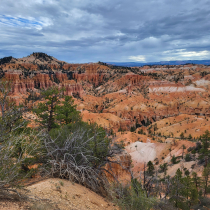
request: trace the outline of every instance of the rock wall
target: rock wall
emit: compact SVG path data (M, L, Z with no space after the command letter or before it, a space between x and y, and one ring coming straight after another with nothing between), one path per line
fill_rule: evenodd
M143 79L144 81L148 78L147 77L139 75L133 73L129 73L125 75L120 78L117 82L119 86L127 84L127 85L131 84L129 85L134 85L140 83Z
M54 84L53 82L50 78L49 74L39 74L41 73L38 74L33 78L35 83L35 87L38 88L42 89L46 89L53 86Z
M55 73L57 80L58 78L59 82L65 82L63 81L68 80L67 74L65 73L57 72Z
M81 73L83 74L74 73L73 76L74 80L75 78L77 82L80 82L85 81L91 83L96 85L94 86L98 86L101 82L102 83L104 76L104 74L94 73Z
M14 94L18 94L18 93L22 94L26 94L27 90L27 89L34 90L34 82L33 80L28 78L26 79L21 79L22 75L20 72L16 71L14 72L5 72L5 79L11 81L12 81L12 93Z
M26 94L28 89L29 90L34 90L35 88L40 89L45 89L49 88L53 86L58 86L61 88L65 88L64 94L67 95L71 96L75 94L79 96L81 98L84 92L84 91L81 84L77 84L76 82L72 80L68 80L67 74L63 73L58 73L60 72L55 73L55 77L59 80L60 84L56 84L52 75L39 73L37 74L32 78L28 78L24 79L22 73L18 71L8 71L10 72L5 72L5 79L9 81L12 81L12 94Z
M28 70L32 71L35 70L35 71L39 69L39 67L37 65L28 63L21 63L23 64L14 63L16 64L9 63L1 65L2 70L6 71L11 70L17 70L15 69L24 70Z
M79 96L81 99L82 95L83 97L84 91L81 84L78 84L74 81L70 80L70 81L67 82L67 81L63 83L60 84L60 88L65 88L64 95L72 96L75 95Z
M131 163L132 163L130 154L126 153L128 152L122 152L124 153L116 154L115 156L112 160L113 162L106 165L105 168L111 172L106 174L109 180L111 181L115 179L116 178L124 183L128 182L131 180L131 176L130 175L129 170L131 167Z

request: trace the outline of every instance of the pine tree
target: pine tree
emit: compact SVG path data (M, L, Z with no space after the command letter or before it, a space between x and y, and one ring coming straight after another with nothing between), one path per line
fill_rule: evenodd
M200 151L199 159L203 159L204 157L205 161L205 167L206 167L208 163L208 159L210 158L210 153L209 149L210 145L210 132L207 130L206 130L204 135L202 137L202 147Z
M181 148L182 148L183 152L182 150L182 160L184 157L184 151L186 148L184 144L183 144Z
M210 173L210 164L208 164L204 169L202 174L203 180L204 194L204 198L208 192L209 183Z
M184 138L184 134L183 131L180 135L180 138L183 139Z
M150 176L154 175L154 166L152 162L150 160L147 164L147 168L148 166L147 171L147 172L149 175Z
M56 87L51 87L53 88L49 88L49 89L42 92L42 96L44 97L44 102L40 102L38 105L38 107L33 109L33 112L37 113L38 119L37 121L41 124L40 125L44 127L49 131L53 128L59 127L58 126L58 125L55 121L55 112L56 106L60 103L60 99L61 91Z
M65 100L60 103L62 104L57 105L55 109L56 120L61 124L66 124L66 125L71 123L75 123L76 121L81 120L80 113L80 112L76 110L76 105L74 105L74 101L71 96L65 96L64 99Z

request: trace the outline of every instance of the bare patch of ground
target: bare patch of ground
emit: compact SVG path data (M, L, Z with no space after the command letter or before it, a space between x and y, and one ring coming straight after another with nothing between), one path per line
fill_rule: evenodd
M18 201L0 200L0 209L3 210L24 210L28 209L33 210L85 210L89 209L96 210L116 210L119 208L104 198L85 187L75 183L69 182L71 181L55 178L50 178L27 187L26 186L27 192L26 194L29 198L29 200L22 201Z

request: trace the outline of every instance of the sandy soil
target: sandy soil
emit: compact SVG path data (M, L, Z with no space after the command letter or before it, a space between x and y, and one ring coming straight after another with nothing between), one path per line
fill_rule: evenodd
M30 199L30 201L26 201L18 202L20 201L12 202L5 200L0 202L0 210L24 210L28 209L35 210L85 210L89 209L96 210L116 210L119 208L113 204L97 194L86 188L78 184L72 183L70 181L56 178L50 178L27 187L28 192L26 194Z
M126 147L126 151L131 155L132 159L134 162L138 162L142 163L152 161L156 158L156 153L155 144L153 143L149 143L135 142Z
M201 88L196 88L191 86L181 87L173 87L170 86L166 87L158 87L150 88L149 91L152 92L169 92L167 93L174 92L180 92L191 91L195 91L204 92L205 90Z

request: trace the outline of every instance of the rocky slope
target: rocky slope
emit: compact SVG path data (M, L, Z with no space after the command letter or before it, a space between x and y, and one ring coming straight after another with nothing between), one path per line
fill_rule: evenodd
M0 200L0 209L3 210L18 210L16 209L24 210L28 209L35 210L41 209L46 210L85 210L89 209L96 210L118 210L118 207L112 203L104 199L104 198L88 189L80 185L75 183L71 183L70 181L56 178L50 178L52 179L47 179L30 185L26 187L26 192L27 200L17 201Z

